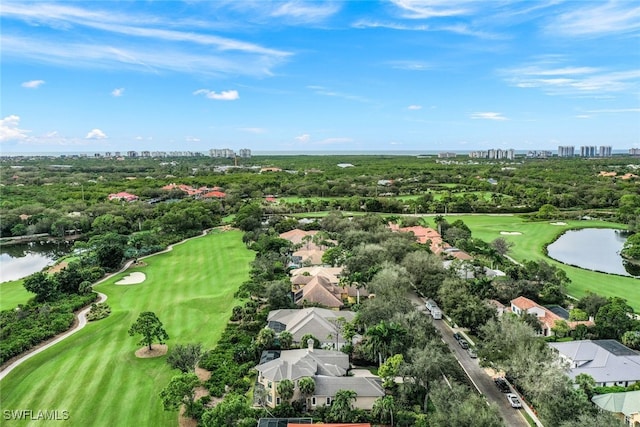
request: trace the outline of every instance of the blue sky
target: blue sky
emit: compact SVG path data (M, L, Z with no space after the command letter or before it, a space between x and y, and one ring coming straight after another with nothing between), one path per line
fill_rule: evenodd
M556 149L558 145L612 145L615 150L640 146L640 3L636 1L467 1L463 0L317 1L119 1L15 2L3 0L0 6L1 41L0 148L2 152L83 152L162 150L206 151L210 148L249 148L255 151L471 150L491 148Z

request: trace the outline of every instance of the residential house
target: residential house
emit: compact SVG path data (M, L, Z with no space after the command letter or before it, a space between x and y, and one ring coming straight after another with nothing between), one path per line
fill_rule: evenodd
M314 349L311 339L307 349L282 351L279 358L259 365L255 368L258 372L257 387L263 387L266 395L266 405L272 407L280 404L281 400L277 390L278 384L285 379L291 380L295 384L293 400L305 399L307 408L314 409L318 407L331 404L337 391L342 389L353 390L358 394L353 406L370 411L376 398L382 397L385 393L377 377L346 376L350 366L348 355L339 351ZM299 380L308 376L313 379L316 385L313 395L305 397L301 395L298 385Z
M283 309L271 311L268 315L267 320L267 327L275 331L277 334L285 330L291 333L293 337L293 343L299 345L302 339L306 334L310 334L319 340L323 348L329 348L340 350L344 345L348 343L340 333L336 323L340 317L347 321L352 321L355 317L355 313L350 311L337 311L315 307L301 309Z
M348 301L351 303L358 303L361 297L366 298L370 296L366 289L340 283L340 276L342 271L342 267L330 267L312 266L291 270L291 275L292 291L294 295L294 302L302 305L305 301L309 303L316 303L327 307L336 309L342 307L344 301Z
M299 229L294 229L280 234L279 237L286 240L290 241L294 245L298 245L302 248L307 250L316 249L322 249L312 241L313 237L319 232L317 230L313 230L307 231Z
M552 336L552 329L557 321L565 320L570 328L574 330L577 325L582 324L588 326L593 326L594 324L592 320L584 321L568 321L568 312L565 310L556 310L556 312L544 307L525 297L521 296L511 301L511 311L518 315L522 315L526 313L534 314L537 318L541 325L541 335L546 336Z
M214 199L212 198L218 199L222 199L226 197L226 193L220 191L214 190L202 194L201 198L205 199L209 198Z
M109 194L108 199L109 200L114 200L125 201L129 202L138 200L139 198L138 196L125 192L118 192L120 193L115 193Z
M614 416L624 423L625 426L636 427L640 427L640 391L633 391L618 393L610 393L594 396L592 399L593 403L602 410L612 412Z
M340 288L330 283L328 279L321 275L317 275L312 277L310 281L303 285L300 290L294 291L294 302L298 305L302 306L305 302L319 305L336 310L340 308L344 305L342 300Z
M429 227L418 226L406 227L401 227L397 224L389 223L389 228L394 232L413 233L417 242L421 244L429 244L430 249L433 253L438 254L442 253L445 249L450 248L450 245L443 240L442 237L438 231Z
M626 387L640 381L640 354L615 340L577 340L579 341L556 342L548 344L557 351L561 359L568 363L568 375L573 379L578 375L584 373L594 378L597 386L619 386Z

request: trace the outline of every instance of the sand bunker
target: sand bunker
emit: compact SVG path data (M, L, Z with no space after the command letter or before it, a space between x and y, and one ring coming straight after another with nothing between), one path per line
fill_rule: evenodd
M558 226L568 225L565 222L553 222L549 224L554 225L560 225Z
M117 285L126 285L139 284L145 281L146 277L145 273L139 272L132 272L127 276L115 283Z
M501 231L500 234L503 235L520 235L523 233L519 232L515 232Z

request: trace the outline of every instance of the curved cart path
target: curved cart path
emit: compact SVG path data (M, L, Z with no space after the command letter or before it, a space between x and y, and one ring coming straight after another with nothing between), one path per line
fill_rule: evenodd
M0 381L14 369L25 361L67 338L86 326L88 322L86 317L91 307L89 306L77 313L76 317L77 321L75 325L69 330L56 337L51 341L26 353L5 367L0 373ZM168 252L172 250L174 246L181 244L189 240L207 235L210 229L202 231L202 234L176 243L168 246L165 250L139 258L139 260L162 253ZM134 262L129 260L120 270L106 276L97 282L92 285L97 285L127 270ZM108 296L98 291L98 300L94 303L100 303L106 301Z

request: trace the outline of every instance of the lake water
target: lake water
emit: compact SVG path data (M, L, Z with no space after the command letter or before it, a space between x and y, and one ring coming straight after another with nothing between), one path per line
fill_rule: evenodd
M552 258L561 262L586 269L627 276L640 277L640 272L637 267L627 264L620 255L627 235L624 231L609 229L588 229L569 230L547 247L548 255Z
M54 264L56 259L68 253L73 244L65 243L45 243L33 242L27 244L5 245L0 246L0 283L15 280L26 277L35 272L40 271L47 266Z

